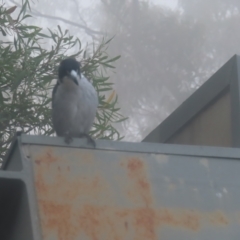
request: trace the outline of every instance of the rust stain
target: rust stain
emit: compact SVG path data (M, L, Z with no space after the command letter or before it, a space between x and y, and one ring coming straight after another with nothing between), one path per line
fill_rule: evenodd
M157 239L156 230L157 230L157 226L155 210L150 208L145 208L147 207L143 208L140 208L134 211L134 217L135 221L134 223L134 227L138 236L138 238L140 237L146 239L153 240Z
M51 164L58 161L57 156L56 158L53 154L53 150L50 148L49 147L43 157L37 158L35 161L36 164L40 165L42 163L46 163Z
M70 221L68 220L71 219L71 218L72 213L70 204L56 204L56 202L46 201L40 200L39 204L40 204L43 214L48 216L47 221L43 221L43 229L50 229L54 230L54 228L57 232L58 239L61 240L72 239L73 236L77 233L77 229L72 226ZM44 237L48 236L47 235L44 231Z
M198 231L200 228L200 216L199 218L198 214L195 214L191 212L189 213L185 213L182 217L182 221L183 227L188 228L193 231Z
M131 158L133 159L130 159L127 166L130 171L132 172L141 170L143 167L143 163L141 162L142 161L136 158Z
M103 209L102 209L99 207L97 207L86 205L82 210L79 216L79 223L80 229L83 229L86 235L90 237L90 239L95 240L97 240L99 235L104 223L102 222L103 220L102 216L103 214Z
M128 222L125 222L124 225L126 230L128 230Z
M223 212L219 211L218 210L215 214L210 216L209 218L211 223L215 225L227 225L229 224L229 220L226 217Z
M52 191L48 188L50 187L46 184L45 184L43 176L41 174L37 173L37 181L35 181L35 185L38 193L41 193L41 195L45 195L46 194L50 191Z
M136 201L133 202L140 202L144 204L146 206L150 206L153 202L150 184L147 176L147 172L146 167L144 163L141 159L137 158L130 158L129 160L128 158L126 163L121 165L124 169L125 165L130 180L133 185L131 189L127 191L129 196L136 200Z
M144 162L139 158L134 157L134 158L127 159L127 163L122 165L123 169L126 165L127 174L131 183L134 185L127 191L129 196L132 198L134 204L139 205L139 202L143 207L136 208L132 213L134 218L133 225L137 235L138 235L137 239L142 238L152 240L156 240L157 238L156 229L157 231L157 224L155 212L152 207L154 201L153 200L152 192L150 183L148 179L147 172L147 168Z
M34 161L36 162L35 163L38 165L42 164L40 163L42 162L38 159Z
M70 171L69 163L54 155L53 151L47 150L48 151L35 159L35 184L37 192L43 236L43 240L50 240L52 236L56 236L59 240L72 240L79 239L100 240L155 240L159 239L159 230L166 225L175 228L181 228L193 232L197 232L205 225L216 227L227 226L230 222L229 218L222 212L218 211L212 212L201 212L188 209L184 209L164 208L156 207L148 175L148 170L144 161L138 158L131 158L123 160L120 165L125 172L128 184L125 188L125 199L132 203L125 206L114 204L110 205L107 197L110 191L103 174L99 173L88 175L80 174L72 175ZM54 178L49 180L49 176L53 171L49 166L53 166L54 171ZM58 167L61 168L61 172L57 171ZM84 164L88 164L86 160Z

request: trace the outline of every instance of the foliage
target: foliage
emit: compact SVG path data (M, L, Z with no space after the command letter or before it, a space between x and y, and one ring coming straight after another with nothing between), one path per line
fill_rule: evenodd
M30 10L30 0L22 0L22 6L15 19L11 16L19 10L14 6L7 9L3 3L0 7L0 30L2 34L0 44L0 86L1 90L0 95L0 136L1 142L0 157L2 158L14 135L17 127L22 129L25 133L29 133L49 135L53 134L51 119L51 90L56 81L56 72L59 62L63 59L70 56L78 59L82 59L81 63L83 72L93 83L99 94L99 108L94 126L91 134L97 138L114 139L120 139L120 133L111 125L115 122L124 120L117 105L117 96L109 79L106 75L106 69L110 68L114 68L113 63L120 57L109 58L106 53L106 49L110 41L103 40L98 46L93 48L92 53L90 57L86 57L88 49L83 49L79 39L69 34L67 30L63 31L59 25L57 29L45 31L39 27L25 24L24 19L33 17L26 12ZM69 56L69 51L76 52Z

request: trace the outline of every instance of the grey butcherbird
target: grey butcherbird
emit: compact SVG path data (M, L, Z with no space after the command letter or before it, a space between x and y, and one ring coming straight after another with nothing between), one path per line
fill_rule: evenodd
M65 137L65 142L69 144L73 137L86 137L93 145L95 148L95 141L88 135L89 131L92 126L94 119L96 115L98 104L98 96L93 86L83 74L81 74L80 65L81 64L72 58L67 58L61 62L58 71L58 80L53 90L52 95L52 116L53 126L56 133L59 136Z

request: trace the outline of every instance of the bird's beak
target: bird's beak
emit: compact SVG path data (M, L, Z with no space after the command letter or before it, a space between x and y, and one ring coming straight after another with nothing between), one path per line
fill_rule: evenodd
M78 85L78 77L79 77L76 71L74 70L72 70L69 75L71 76L69 77L73 80L76 85Z

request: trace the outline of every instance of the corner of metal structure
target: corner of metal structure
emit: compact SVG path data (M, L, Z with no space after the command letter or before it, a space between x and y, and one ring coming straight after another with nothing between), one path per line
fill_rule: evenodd
M228 87L229 87L231 82L233 69L236 64L236 60L239 59L239 56L235 55L232 57L197 90L187 99L170 115L156 128L146 136L143 140L143 142L155 142L164 143L183 127L201 111L220 94Z
M13 138L12 143L11 143L9 148L6 153L2 162L2 164L0 170L6 170L7 165L9 162L14 152L14 150L15 152L18 147L19 149L19 137L16 133L15 136Z
M66 148L66 152L72 148L88 149L93 151L97 151L101 150L106 151L143 153L150 154L167 154L187 156L200 156L205 157L205 156L228 157L232 158L239 159L240 153L240 149L236 148L222 147L202 146L192 145L170 144L162 143L140 142L110 141L112 140L96 140L96 148L94 148L88 144L86 139L81 139L75 138L72 143L68 144L65 143L63 138L59 137L40 136L32 135L26 135L22 134L19 140L22 143L18 145L22 148L32 145L37 145L51 147L55 147ZM22 150L23 153L26 157L27 150Z
M9 148L7 152L3 161L2 167L0 171L1 187L1 195L3 199L1 202L2 205L4 201L6 205L8 201L11 207L14 209L9 208L9 207L2 211L5 212L3 213L13 215L13 210L16 215L17 220L16 224L20 226L21 225L23 229L20 231L25 231L24 235L31 236L31 239L37 240L41 240L41 233L39 225L38 206L37 208L36 200L34 183L31 181L33 173L30 164L27 164L27 156L22 147L22 141L21 136L17 133L14 137L12 143ZM19 204L16 203L12 206L11 203L18 200ZM19 208L16 210L16 206ZM19 239L23 239L22 237Z
M232 112L231 110L232 128L232 134L233 138L232 143L233 147L240 147L240 57L239 55L235 55L235 59L232 73L231 78L230 88L231 94L231 106Z

